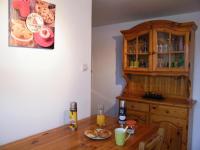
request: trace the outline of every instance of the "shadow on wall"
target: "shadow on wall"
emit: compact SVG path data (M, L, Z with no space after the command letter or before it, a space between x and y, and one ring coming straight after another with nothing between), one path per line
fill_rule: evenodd
M119 106L116 100L114 104L109 110L108 109L105 113L105 114L110 116L117 117L118 115L118 110Z
M124 87L125 83L124 78L123 80L123 76L122 67L123 69L122 65L122 61L123 55L122 57L123 45L123 36L114 36L113 39L115 40L116 46L116 50L115 48L116 54L116 69L115 76L116 74L115 78L116 76L115 80L116 79L115 81L117 86L119 85L123 87Z
M104 106L106 116L107 115L114 116L118 116L118 111L119 105L118 107L118 102L115 97L120 95L123 88L125 84L125 82L123 78L122 65L122 57L123 41L123 37L121 36L114 36L113 38L115 42L115 49L113 49L113 54L114 52L116 57L114 61L115 61L115 65L116 71L115 69L115 74L112 74L112 77L115 78L115 83L112 84L115 84L111 86L114 88L110 90L110 96L108 97L104 95L100 92L92 88L92 111L91 109L92 114L96 114L97 106L95 105L99 104L103 104Z
M122 87L122 90L125 85L125 82L123 78L122 65L122 58L123 42L123 37L121 36L114 36L113 39L114 39L116 44L115 43L116 47L115 50L116 58L116 62L115 79L115 84L116 88L118 87ZM111 114L113 116L118 116L118 111L119 105L117 100L115 98L115 102L114 105L105 113L107 114ZM119 95L121 94L121 90L118 94Z
M108 101L108 97L105 97L104 95L97 91L93 89L92 92L94 96L95 94L95 97L99 97L97 98L101 100L102 101L94 102L95 103L91 106L93 106L92 114L95 115L97 112L97 104L101 104L104 105L105 114L111 116L115 117L115 115L116 117L118 113L117 108L118 110L118 105L116 100L113 106L112 102L110 102Z

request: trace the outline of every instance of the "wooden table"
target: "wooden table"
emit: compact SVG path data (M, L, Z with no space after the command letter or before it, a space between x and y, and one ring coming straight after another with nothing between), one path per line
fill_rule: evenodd
M0 150L119 150L121 149L126 150L135 149L138 147L138 143L142 140L150 136L157 131L158 127L157 126L141 125L138 124L136 130L135 134L131 136L123 147L115 145L114 133L114 129L118 127L119 127L119 125L116 118L108 117L106 117L107 121L106 127L105 128L110 130L111 132L112 130L112 136L109 138L105 140L92 140L87 137L83 134L86 129L96 128L96 116L93 116L88 118L78 121L78 130L76 131L71 131L67 125L54 129L35 135L6 145L0 146Z

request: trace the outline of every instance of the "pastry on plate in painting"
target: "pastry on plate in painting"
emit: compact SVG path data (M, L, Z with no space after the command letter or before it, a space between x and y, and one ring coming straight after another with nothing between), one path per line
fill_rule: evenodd
M50 29L52 28L44 27L40 30L40 32L34 34L34 41L42 47L47 47L51 46L54 42L54 34L52 30Z
M18 46L32 46L33 42L33 33L28 30L24 21L18 19L16 20L12 19L11 32L11 38L10 40L12 41L10 41L13 45Z
M55 13L54 8L53 6L55 5L50 5L50 4L40 0L36 0L35 10L37 13L43 17L45 23L50 24L54 23L55 19Z

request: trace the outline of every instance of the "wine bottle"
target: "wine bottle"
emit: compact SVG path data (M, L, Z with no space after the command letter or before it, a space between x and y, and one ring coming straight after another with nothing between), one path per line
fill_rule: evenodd
M123 126L125 124L126 118L126 111L125 102L123 99L121 102L120 100L119 113L118 120L120 125Z

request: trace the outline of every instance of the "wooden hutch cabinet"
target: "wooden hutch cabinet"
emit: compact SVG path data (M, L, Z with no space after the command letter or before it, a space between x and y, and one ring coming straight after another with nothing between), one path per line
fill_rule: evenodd
M116 98L119 100L126 100L127 116L128 119L133 119L141 123L146 124L155 123L165 128L165 136L164 143L161 150L191 150L191 134L192 124L193 108L195 101L191 99L191 79L193 71L193 61L195 34L197 27L194 22L180 23L164 20L155 20L153 21L149 21L138 25L128 30L121 31L124 37L123 60L123 75L126 81L126 84L121 95Z

